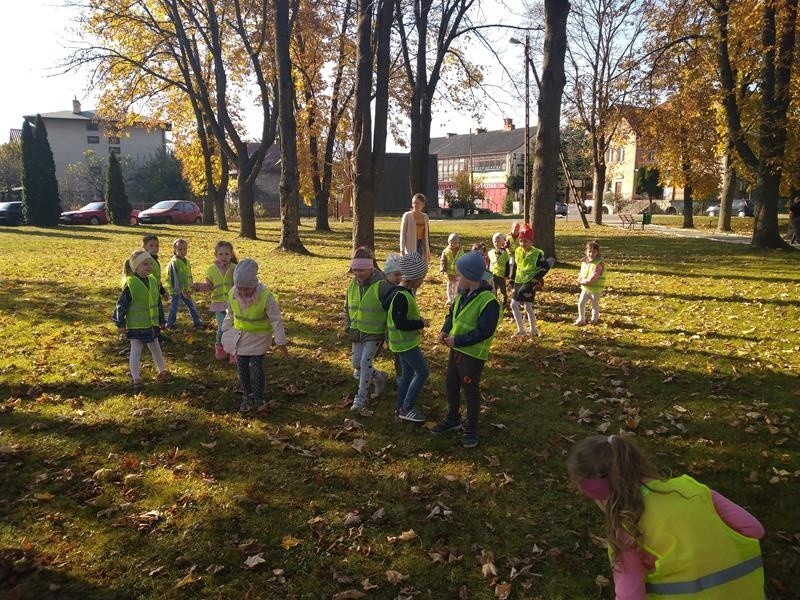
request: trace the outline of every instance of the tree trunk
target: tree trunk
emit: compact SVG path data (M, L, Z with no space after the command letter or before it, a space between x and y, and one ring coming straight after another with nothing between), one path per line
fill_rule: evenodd
M687 184L684 188L684 195L683 228L694 228L693 221L693 187Z
M567 42L566 35L566 22L570 7L569 3L562 0L545 0L545 34L543 50L543 64L539 98L537 103L539 124L536 130L532 178L533 220L534 233L537 244L547 257L556 257L555 246L555 200L557 196L559 165L561 101L566 80L564 66Z
M790 247L780 235L778 227L778 203L781 175L771 170L760 169L753 195L755 199L754 214L754 229L752 239L752 245L757 247L777 249Z
M593 203L594 221L597 225L602 224L602 203L606 180L606 166L605 162L599 163L596 162L593 167L594 182L593 189Z
M248 183L248 179L240 172L237 181L237 190L240 215L240 232L238 236L249 239L257 240L254 209L254 183Z
M279 249L297 253L308 254L300 239L299 232L299 176L297 166L297 128L294 110L295 100L295 89L291 74L290 43L291 24L289 18L289 0L275 0L275 58L277 70L279 125L281 150L281 175L279 187L280 195L281 231Z
M732 163L734 148L729 136L726 141L726 148L723 160L723 184L720 205L719 219L717 230L722 232L731 231L731 220L732 200L735 192L736 182L736 176Z

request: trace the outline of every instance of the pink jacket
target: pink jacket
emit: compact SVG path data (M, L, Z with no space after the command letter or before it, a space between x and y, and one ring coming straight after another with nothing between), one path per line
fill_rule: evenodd
M270 321L273 329L272 333L260 333L241 331L233 328L233 315L229 306L222 326L222 344L225 351L230 354L245 356L255 356L264 355L272 345L273 337L276 345L282 346L287 344L287 340L280 309L274 296L271 295L267 302L265 312Z

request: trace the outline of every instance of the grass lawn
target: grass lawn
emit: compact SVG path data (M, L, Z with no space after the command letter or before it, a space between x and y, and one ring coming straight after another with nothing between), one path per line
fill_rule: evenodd
M753 251L745 246L593 226L609 270L600 326L574 328L578 265L588 234L575 223L557 224L558 261L536 303L542 338L518 343L509 314L501 326L484 373L480 447L464 451L456 434L433 438L426 428L394 421L393 383L369 411L356 415L347 410L355 385L340 322L350 249L350 224L335 224L333 234L317 234L306 221L301 232L311 258L274 253L279 223L259 224L260 241L239 240L208 227L144 227L0 228L0 321L4 342L0 365L0 598L361 598L494 598L583 599L612 597L609 565L601 544L602 514L573 490L565 475L564 457L574 441L594 432L632 431L665 474L689 473L752 511L768 529L763 544L769 599L794 599L800 586L800 446L797 407L800 396L800 254ZM196 279L211 261L213 245L221 237L233 240L238 256L258 259L263 280L278 295L290 340L290 359L268 354L266 364L271 409L264 417L239 416L234 367L213 360L213 331L194 332L184 308L164 352L175 381L157 385L149 353L143 353L145 391L132 395L126 350L110 319L119 288L121 263L150 230L160 235L164 267L173 237L186 237ZM433 418L443 413L445 350L434 339L445 314L443 281L432 274L419 293L420 312L434 324L422 341L432 374L420 398L420 409ZM440 252L450 231L459 231L465 243L490 239L492 231L509 229L506 221L434 221L433 252ZM398 219L379 219L376 225L380 260L397 245ZM393 371L390 355L382 354L378 367ZM198 295L200 307L206 310L209 296Z

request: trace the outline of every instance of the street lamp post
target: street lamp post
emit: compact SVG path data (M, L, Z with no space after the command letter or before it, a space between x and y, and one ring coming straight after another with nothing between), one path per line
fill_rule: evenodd
M530 157L530 144L529 115L530 111L529 82L529 71L528 67L530 60L530 51L529 34L526 34L524 43L514 37L510 38L510 43L515 44L524 45L525 88L525 113L524 152L523 194L523 216L525 222L530 222L531 184L529 177L530 175L529 163Z

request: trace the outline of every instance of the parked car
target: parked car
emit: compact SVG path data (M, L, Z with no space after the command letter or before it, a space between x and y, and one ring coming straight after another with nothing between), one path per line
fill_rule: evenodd
M741 199L732 201L731 215L742 217L750 217L754 216L754 209L752 201L745 199ZM716 204L708 207L705 212L709 216L715 217L719 216L720 210L720 205Z
M202 211L195 202L180 200L166 200L157 203L148 209L140 212L138 216L139 222L149 224L153 223L176 224L198 224L202 223Z
M19 225L22 220L22 203L19 201L13 201L11 202L4 202L0 203L0 224L15 226Z
M568 208L566 203L557 201L555 203L555 215L558 216L560 215L566 217L567 215Z
M66 225L94 225L105 224L109 222L104 202L92 202L75 211L67 211L60 214L59 223ZM130 215L130 224L134 225L138 224L138 217L140 210L132 209Z

